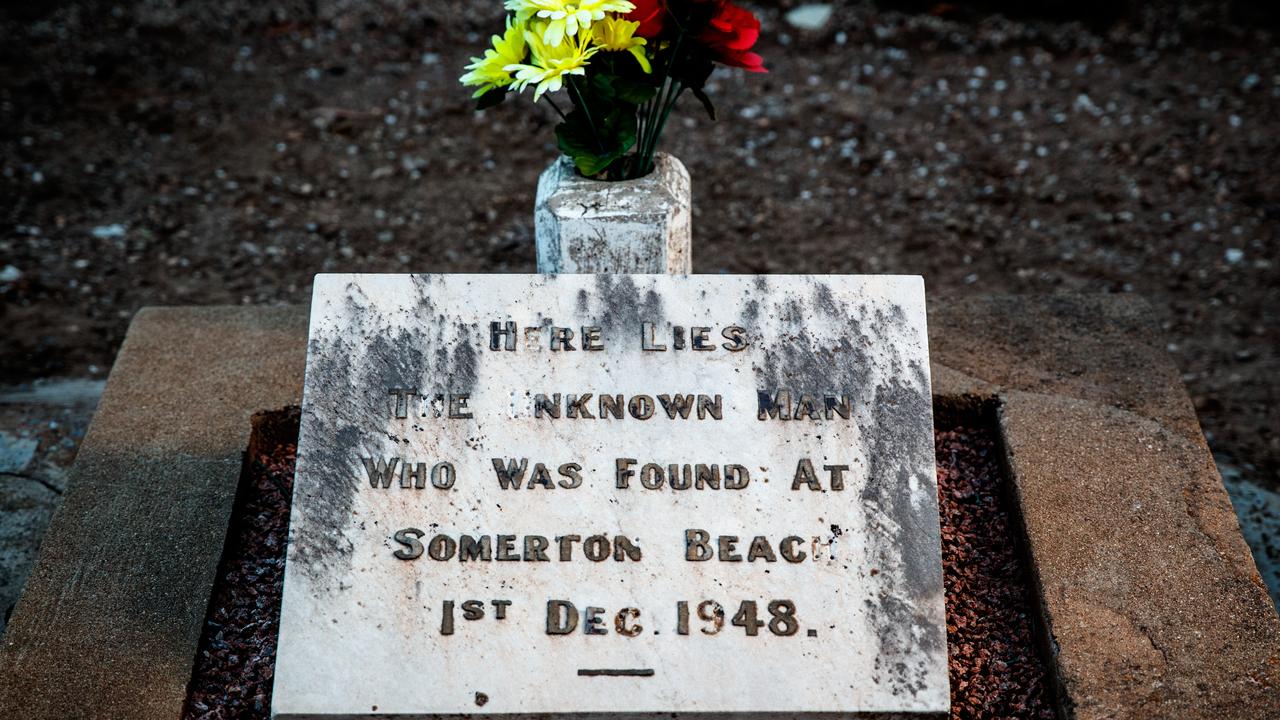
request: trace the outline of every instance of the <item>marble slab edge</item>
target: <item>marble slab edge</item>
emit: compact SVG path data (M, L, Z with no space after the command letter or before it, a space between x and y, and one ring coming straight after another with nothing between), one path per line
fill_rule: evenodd
M929 317L935 403L941 408L985 408L995 411L1024 524L1065 716L1077 718L1248 718L1280 715L1280 624L1248 552L1177 370L1155 341L1156 315L1148 304L1130 296L931 297ZM176 719L182 705L254 414L299 404L305 358L307 307L146 308L135 317L75 466L70 487L0 647L0 717Z

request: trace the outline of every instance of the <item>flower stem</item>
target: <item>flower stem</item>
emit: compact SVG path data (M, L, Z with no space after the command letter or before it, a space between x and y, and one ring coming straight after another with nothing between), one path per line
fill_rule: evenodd
M671 100L673 87L679 84L671 80L671 70L678 60L681 47L685 34L684 26L680 26L680 31L673 46L671 54L663 70L663 76L659 84L659 91L650 108L645 126L645 136L638 155L640 176L652 171L654 164L653 160L659 137L665 125L665 116L671 112L665 105Z
M583 95L575 82L573 77L568 77L568 84L570 88L578 98L578 105L585 115L598 151L603 153L604 149L597 130L597 127L590 112Z
M668 102L662 112L662 114L656 128L654 146L651 151L651 157L656 154L657 137L660 136L666 125L670 115L684 89L683 85L677 81L671 81L672 91L668 93Z
M654 166L653 160L663 127L662 120L663 110L669 101L675 83L668 78L655 101L648 129L648 135L646 147L646 163L643 169L644 173L651 172Z
M648 173L651 165L651 148L655 141L654 134L663 101L662 97L668 87L665 76L654 97L649 103L645 125L645 132L639 152L640 165L638 169L639 177Z
M549 103L562 120L568 121L565 114L559 106L555 102L551 95L547 93L546 97Z
M634 151L630 157L626 177L631 180L639 176L642 150L648 125L647 117L652 98L637 108L637 123L636 142L634 146Z

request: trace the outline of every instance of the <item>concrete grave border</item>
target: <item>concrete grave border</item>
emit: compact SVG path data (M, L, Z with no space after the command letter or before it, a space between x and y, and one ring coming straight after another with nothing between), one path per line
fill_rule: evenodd
M1245 543L1179 375L1154 341L1153 311L1140 299L1113 296L931 298L929 318L935 404L941 412L994 407L1021 516L1064 715L1076 718L1280 718L1280 623ZM135 316L71 475L71 483L0 647L0 717L176 719L180 716L255 414L300 403L307 333L306 307L147 308Z

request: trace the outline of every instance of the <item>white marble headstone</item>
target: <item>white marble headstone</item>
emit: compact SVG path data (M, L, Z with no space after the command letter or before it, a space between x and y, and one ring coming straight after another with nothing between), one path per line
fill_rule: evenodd
M533 716L664 717L683 712L760 718L946 715L949 694L923 283L919 277L862 276L320 275L316 279L272 710L278 718Z

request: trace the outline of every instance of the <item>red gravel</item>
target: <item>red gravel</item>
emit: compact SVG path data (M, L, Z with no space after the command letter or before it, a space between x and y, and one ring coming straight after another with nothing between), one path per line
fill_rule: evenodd
M941 514L953 720L1053 719L1048 667L1035 648L1031 594L1026 564L1012 539L1021 534L1003 496L1003 478L994 435L987 429L959 428L935 431ZM184 720L268 718L296 445L296 419L291 435L259 452L242 481L223 559L198 652Z
M1032 596L1027 565L1015 541L1022 534L1004 496L1005 485L994 433L984 429L960 428L934 431L939 491L953 719L987 720L1002 718L1050 720L1054 717L1047 664L1035 648Z
M297 427L295 419L289 441L263 448L241 480L223 557L198 651L183 720L269 718L275 658L296 447Z

